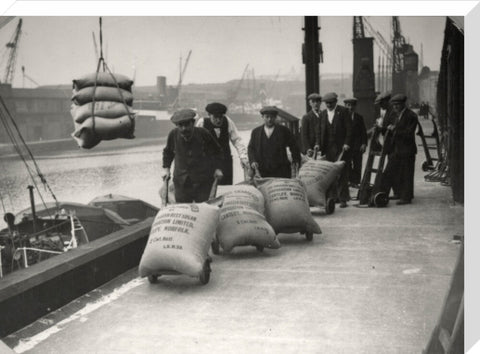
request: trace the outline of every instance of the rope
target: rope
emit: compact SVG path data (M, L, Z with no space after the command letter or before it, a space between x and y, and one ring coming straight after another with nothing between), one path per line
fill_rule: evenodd
M95 95L97 87L97 82L100 69L100 65L102 64L103 72L108 72L111 76L115 84L129 118L132 124L131 132L133 136L134 124L134 114L130 110L122 93L118 83L114 75L111 71L103 57L103 40L102 21L102 17L99 17L99 34L100 56L97 65L94 86L92 100L92 131L95 135Z
M39 167L31 151L25 141L15 121L9 111L2 97L0 95L0 117L7 133L12 142L14 148L24 163L33 183L40 197L43 204L46 209L46 204L35 180L33 173L24 156L17 141L15 136L12 131L6 117L8 117L22 143L29 155L33 163L37 173L40 179L43 184L49 191L55 201L57 207L58 209L58 201L55 195L51 189L44 176L41 172Z

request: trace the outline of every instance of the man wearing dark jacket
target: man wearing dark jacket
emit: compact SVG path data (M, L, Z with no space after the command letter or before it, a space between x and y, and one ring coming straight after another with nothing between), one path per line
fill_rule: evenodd
M320 115L321 97L318 93L313 93L308 96L309 104L311 108L309 112L302 117L301 122L301 135L302 153L310 157L313 156L315 146L318 150L319 146L319 141L317 141L318 136L319 132L320 120Z
M204 128L194 127L196 112L190 109L185 109L175 112L171 119L177 127L169 133L166 146L163 151L163 158L164 178L170 178L170 168L173 161L175 161L175 167L173 175L173 180L175 188L175 198L177 203L190 203L194 201L198 203L208 200L209 195L213 182L214 178L222 179L223 175L221 170L222 160L222 152L221 148L208 131Z
M356 186L360 185L362 168L362 161L363 155L366 150L367 142L367 133L363 118L361 115L355 112L356 108L357 100L356 98L349 98L344 100L345 105L349 111L352 124L352 136L350 153L351 160L347 167L349 170L349 183Z
M286 149L289 148L292 157L293 163L299 166L301 160L299 148L291 131L286 127L276 123L278 111L276 107L270 106L261 108L260 112L264 121L264 124L254 129L251 134L248 150L249 161L253 169L258 169L262 177L268 177L291 178L291 165L288 159Z
M392 137L391 144L391 150L385 170L383 179L384 185L384 191L388 194L392 186L396 185L399 198L397 205L409 204L414 196L414 179L415 157L417 150L415 138L415 133L418 123L418 117L414 112L406 107L406 96L402 94L397 94L391 98L390 102L396 115L395 121L387 126Z
M323 100L325 102L327 109L321 112L320 133L318 140L320 143L320 150L322 154L326 155L326 159L333 162L338 160L341 154L342 156L341 160L345 161L347 165L350 157L348 152L351 145L351 128L352 124L350 114L346 108L337 104L337 94L332 92L324 95ZM337 189L337 196L340 202L340 207L345 208L349 199L348 178L348 169L344 168L339 179Z

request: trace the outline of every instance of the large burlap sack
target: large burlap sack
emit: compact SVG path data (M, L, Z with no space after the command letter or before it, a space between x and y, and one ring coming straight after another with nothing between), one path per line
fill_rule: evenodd
M133 101L133 96L131 92L121 89L114 87L96 86L98 87L86 87L80 90L73 90L72 100L75 104L79 105L83 105L93 101L93 94L95 90L95 101L108 101L121 102L125 101L127 105L131 106Z
M195 277L200 276L203 270L203 265L206 258L218 224L220 207L203 203L199 204L177 204L164 207L157 214L152 226L148 240L139 265L139 273L140 277L161 273L161 271L174 271Z
M321 229L312 217L308 203L306 191L303 182L297 179L273 178L262 178L253 180L265 198L265 215L267 220L272 226L276 233L288 233L305 232L317 234L321 233Z
M96 117L107 118L116 118L135 113L133 111L129 106L125 106L125 103L107 101L99 101L94 103L94 114ZM81 123L88 118L92 116L92 111L93 101L85 104L81 105L72 104L70 112L73 118L76 123Z
M263 213L264 209L264 198L261 192L253 186L247 185L236 185L230 187L223 196L223 205L220 211L220 221L217 230L217 238L222 248L226 252L230 252L234 246L238 246L251 245L269 248L278 249L280 244L272 227L266 220Z
M326 160L319 160L309 159L300 169L298 177L304 184L307 192L308 200L310 206L325 206L326 196L327 191L339 177L345 165L345 161L334 162L330 162Z
M97 86L102 86L117 87L117 86L130 92L133 84L133 81L124 75L118 74L113 74L115 81L112 77L112 74L105 72L98 72L98 78L96 73L88 74L78 79L73 80L73 88L77 90L81 90L82 88L94 86L95 84L95 78L97 81Z
M123 116L123 117L111 119L96 117L94 123L92 117L88 118L81 124L75 123L75 130L72 134L72 136L80 147L88 149L96 145L103 140L111 140L119 138L132 139L134 138L133 132L134 130L134 120L131 120L129 116Z

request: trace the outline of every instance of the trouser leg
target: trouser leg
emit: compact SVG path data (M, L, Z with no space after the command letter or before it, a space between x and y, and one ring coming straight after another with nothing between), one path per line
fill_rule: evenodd
M359 151L354 151L352 155L352 159L350 164L351 168L350 172L349 181L354 184L360 184L361 178L362 164L362 160L363 154Z
M212 186L213 182L213 179L208 181L194 184L193 187L193 199L196 203L200 203L208 200Z
M194 195L193 194L193 187L191 182L188 177L184 182L185 183L178 183L180 182L174 180L175 193L175 197L176 203L192 203Z
M399 171L398 194L400 198L405 201L411 201L414 196L414 176L415 160L415 156L409 156L401 159L399 165Z

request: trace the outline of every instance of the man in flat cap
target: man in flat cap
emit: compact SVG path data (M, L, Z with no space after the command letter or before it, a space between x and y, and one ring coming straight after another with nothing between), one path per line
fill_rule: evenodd
M301 152L312 158L315 148L319 149L319 143L318 139L320 126L320 108L322 100L321 96L317 93L313 93L308 96L308 100L311 110L301 118Z
M265 106L260 111L264 124L256 128L252 131L250 141L248 147L248 153L250 164L253 169L258 169L262 177L268 177L291 178L291 165L287 155L287 146L289 149L292 157L293 163L299 166L301 160L299 148L292 132L286 127L276 123L278 112L277 108L273 106Z
M356 98L348 98L344 100L345 105L349 111L351 119L352 127L351 159L347 166L350 184L358 188L361 180L362 164L362 159L367 146L367 133L363 117L356 112L357 100Z
M403 94L396 94L391 98L390 102L396 115L395 121L386 127L391 133L392 137L391 144L391 152L388 157L388 162L385 169L383 181L384 183L383 189L388 194L392 186L396 185L397 191L399 198L397 205L409 204L414 196L414 179L415 157L417 150L415 138L415 132L418 124L418 117L413 111L406 107L406 103L407 97Z
M224 114L227 112L227 107L220 103L214 102L209 104L204 108L208 114L208 118L200 118L195 125L198 127L202 127L208 130L221 147L223 152L223 160L221 168L224 175L223 179L219 183L219 185L232 185L233 181L233 163L230 146L230 141L236 149L242 165L242 168L248 166L248 159L246 149L242 142L237 129L234 123L229 117Z
M170 168L173 161L175 161L175 166L173 175L173 179L175 190L175 199L177 203L181 203L202 202L208 200L214 178L220 179L224 176L221 170L222 162L222 151L220 145L205 128L194 127L196 112L190 109L183 109L174 113L171 120L176 126L168 135L166 146L163 151L163 158L164 178L170 178Z
M349 111L343 106L337 104L337 94L332 92L324 95L323 98L327 108L321 112L320 133L318 140L320 144L321 153L326 155L326 159L333 162L338 160L342 154L341 160L345 161L347 166L350 158L349 153L351 145L352 121ZM339 199L341 208L347 207L347 201L350 199L348 185L348 168L344 168L339 179L337 186L337 198Z

